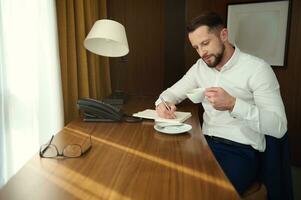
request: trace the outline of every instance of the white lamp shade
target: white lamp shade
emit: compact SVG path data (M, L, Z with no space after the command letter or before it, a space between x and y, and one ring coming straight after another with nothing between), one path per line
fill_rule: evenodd
M106 19L102 19L95 22L92 28L86 38L84 42L84 44L85 48L94 53L100 55L110 57L120 57L125 55L128 54L129 50L126 34L125 29L123 25L115 21Z

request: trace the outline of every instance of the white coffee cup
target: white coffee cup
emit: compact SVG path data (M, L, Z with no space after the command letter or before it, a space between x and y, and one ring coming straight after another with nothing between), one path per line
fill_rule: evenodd
M205 98L204 91L205 93L205 88L195 88L197 89L193 89L187 92L187 94L186 94L189 99L194 103L198 103L202 102Z

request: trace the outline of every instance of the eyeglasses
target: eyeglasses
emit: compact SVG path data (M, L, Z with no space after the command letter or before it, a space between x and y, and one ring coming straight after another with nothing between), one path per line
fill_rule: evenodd
M52 144L52 141L54 137L54 135L53 135L48 143L41 146L40 149L39 153L40 157L45 158L53 158L57 157L68 158L77 158L82 156L89 152L92 147L92 145L91 134L89 137L89 142L85 142L83 145L77 144L69 144L64 147L61 153L59 151L56 145Z

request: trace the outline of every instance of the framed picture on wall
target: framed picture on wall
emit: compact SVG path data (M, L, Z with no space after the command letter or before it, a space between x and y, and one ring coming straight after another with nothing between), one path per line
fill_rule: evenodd
M289 1L274 1L272 2L248 3L241 3L229 4L227 8L227 26L229 33L229 39L231 43L236 45L243 51L261 58L273 66L285 66L286 58L286 48L288 23L289 5Z

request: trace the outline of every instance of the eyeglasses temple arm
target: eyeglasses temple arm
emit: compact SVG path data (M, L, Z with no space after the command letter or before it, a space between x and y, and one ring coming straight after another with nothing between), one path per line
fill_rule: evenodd
M47 148L44 148L41 152L40 150L40 155L43 155L46 150L48 149L51 144L54 137L54 135L52 135L51 140L50 140L48 145L45 147Z

